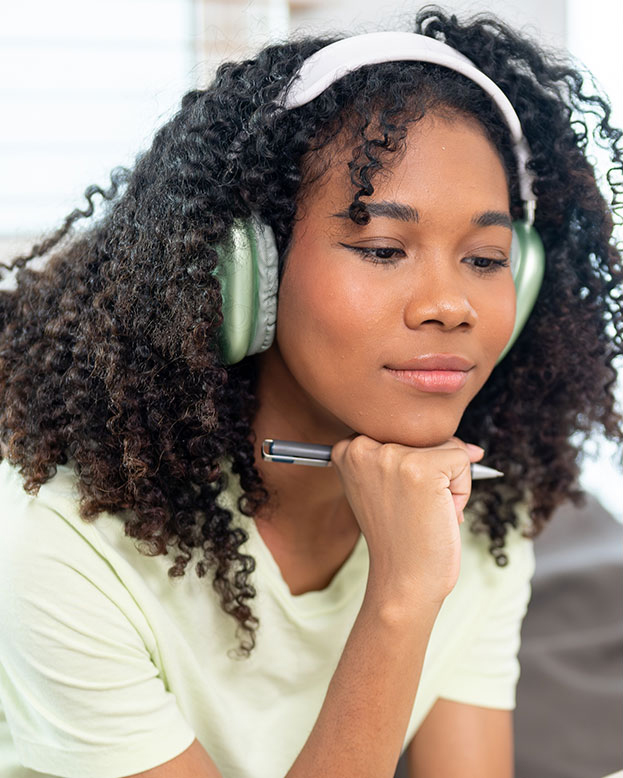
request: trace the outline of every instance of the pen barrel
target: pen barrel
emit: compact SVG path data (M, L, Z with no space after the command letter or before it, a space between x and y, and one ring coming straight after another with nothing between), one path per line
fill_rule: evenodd
M274 440L269 446L269 454L279 456L292 456L326 461L330 461L331 451L331 446L318 444L313 444L291 441Z
M331 466L331 446L326 445L283 440L265 439L262 448L262 456L272 461L295 464L325 466ZM476 480L503 477L503 473L492 468L473 462L470 466L472 480Z

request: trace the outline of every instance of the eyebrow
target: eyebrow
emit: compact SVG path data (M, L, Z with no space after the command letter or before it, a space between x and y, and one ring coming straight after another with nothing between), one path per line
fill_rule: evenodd
M471 222L477 226L485 227L490 226L501 226L512 230L512 222L509 214L505 212L488 210L477 215L472 218Z
M385 217L407 222L419 222L419 217L418 212L409 205L393 201L382 201L378 202L364 203L367 212L372 216ZM343 218L351 218L348 209L333 214L334 217Z
M390 218L405 222L419 223L419 215L417 210L406 204L393 201L383 201L364 204L370 216L374 216ZM472 217L471 223L479 227L500 226L512 229L512 223L510 215L506 212L492 210L488 210ZM349 211L347 209L331 215L338 218L350 218Z

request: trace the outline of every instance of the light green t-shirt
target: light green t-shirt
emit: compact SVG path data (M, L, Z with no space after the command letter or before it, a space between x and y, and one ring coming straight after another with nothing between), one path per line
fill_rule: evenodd
M0 777L11 778L62 776L68 778L117 778L156 767L182 753L196 736L226 778L278 778L284 776L309 737L364 595L369 563L364 535L326 589L293 596L252 520L235 510L236 521L250 533L240 550L251 554L258 564L250 579L258 592L250 607L261 622L251 659L237 660L227 653L238 646L235 620L223 612L209 575L199 580L194 570L197 554L181 579L167 576L176 549L166 556L148 557L138 552L134 539L125 536L122 516L103 514L90 524L78 517L73 471L65 466L33 498L24 491L19 473L4 461L0 466ZM517 659L521 624L529 599L534 563L532 542L513 530L507 538L510 565L500 569L487 551L487 538L469 532L469 510L462 528L462 561L459 582L443 604L429 642L418 691L404 743L405 749L434 703L439 697L487 707L513 709L519 670ZM220 500L233 509L240 487L235 476Z

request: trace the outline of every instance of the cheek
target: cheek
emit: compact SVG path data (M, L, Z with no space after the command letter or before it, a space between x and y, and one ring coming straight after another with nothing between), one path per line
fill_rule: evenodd
M510 275L502 285L489 295L486 308L487 312L483 322L489 335L487 339L489 348L493 351L501 352L511 336L514 326L516 310L516 290Z
M347 261L341 264L338 260L323 259L309 255L304 259L291 257L294 261L291 275L285 274L279 294L277 324L278 335L282 348L296 347L301 357L306 346L314 356L323 356L323 350L327 350L327 363L330 365L329 350L333 358L345 359L367 341L371 334L378 329L379 319L382 315L383 304L376 295L372 295L369 284L361 283Z

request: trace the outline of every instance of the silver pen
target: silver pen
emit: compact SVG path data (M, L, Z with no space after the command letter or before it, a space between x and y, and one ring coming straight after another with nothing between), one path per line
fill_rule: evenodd
M282 440L264 439L261 451L263 459L267 461L325 467L331 466L330 456L332 446L325 445ZM500 477L505 474L497 470L477 463L470 464L472 480L477 480Z

